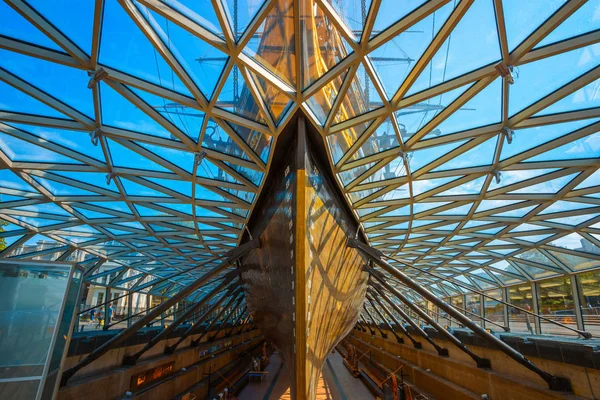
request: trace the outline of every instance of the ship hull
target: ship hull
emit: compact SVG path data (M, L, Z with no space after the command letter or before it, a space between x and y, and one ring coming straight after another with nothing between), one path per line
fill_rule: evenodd
M281 353L290 375L290 391L293 399L313 399L322 366L327 356L339 341L344 338L356 323L365 297L368 275L363 269L365 261L357 251L347 246L347 238L356 234L356 222L345 206L338 190L334 187L328 171L319 161L314 142L307 141L303 118L299 118L296 130L286 144L287 151L280 164L272 167L264 197L251 216L251 232L260 238L261 248L252 251L241 260L241 272L247 304L254 321L267 340L271 341Z

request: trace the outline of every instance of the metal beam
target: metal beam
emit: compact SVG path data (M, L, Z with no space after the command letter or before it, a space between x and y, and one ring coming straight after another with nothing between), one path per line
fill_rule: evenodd
M569 378L559 377L555 376L539 368L524 356L520 353L501 340L473 322L468 318L415 281L407 275L380 258L382 253L363 243L355 239L349 239L349 246L358 249L363 253L370 258L380 267L410 288L432 303L440 308L470 329L476 334L489 342L508 356L519 363L537 374L548 383L550 389L560 391L571 391L571 384ZM383 283L386 279L378 278L379 281Z
M195 324L190 327L178 340L177 342L172 345L165 348L165 354L173 354L179 345L189 336L194 334L199 331L203 322L211 315L213 311L223 303L228 296L234 297L238 295L240 290L239 288L232 293L222 296L219 300L212 304L198 320Z
M221 265L212 269L186 287L181 290L175 295L134 323L128 328L118 334L101 346L96 349L85 358L77 364L63 373L61 381L61 386L65 386L70 378L78 371L91 363L130 337L141 328L154 319L159 315L189 295L217 275L250 250L259 247L258 239L254 239L232 250L226 254Z
M190 307L183 314L150 340L143 348L136 353L132 355L124 357L123 362L124 365L135 365L136 361L147 351L149 350L176 328L185 321L198 309L203 306L215 296L222 291L229 284L228 292L232 291L240 284L237 280L232 283L225 278L220 284L198 302Z

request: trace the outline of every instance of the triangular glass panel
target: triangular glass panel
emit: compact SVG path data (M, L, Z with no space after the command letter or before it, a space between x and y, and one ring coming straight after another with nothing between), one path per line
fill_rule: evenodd
M558 138L599 121L600 118L592 119L574 121L557 124L553 124L542 126L515 130L512 143L510 144L505 143L503 146L500 160L504 160L557 138Z
M158 190L165 190L166 193L170 189L175 192L180 193L186 196L191 197L192 191L192 185L190 181L172 179L150 178L146 179L151 182L161 186Z
M598 132L580 139L576 140L533 157L526 160L527 162L544 161L566 160L577 159L594 159L600 157L600 132Z
M248 26L262 6L265 1L263 0L226 0L226 12L230 26L234 33L236 41L241 37ZM209 9L214 7L207 5ZM210 0L206 2L210 4Z
M283 91L272 84L267 80L251 71L248 71L251 77L257 83L258 89L275 123L278 124L281 118L292 103L291 99L285 95Z
M110 139L107 139L108 148L110 152L111 159L114 166L143 170L167 172L172 172L167 169L134 151Z
M468 195L472 195L479 194L487 177L483 176L465 183L447 190L436 195L437 196L451 196Z
M230 72L218 96L217 107L228 111L254 121L265 124L265 118L248 87L244 78L239 72L235 65Z
M11 171L7 169L2 169L0 172L0 187L10 189L32 193L37 193L37 191L25 181ZM5 199L4 195L2 198Z
M324 125L337 97L337 96L345 78L348 73L347 69L318 91L305 102L317 120L319 125ZM351 101L348 96L352 96L352 93L347 92L345 100L340 106L338 113L344 113L348 105L348 101Z
M360 137L364 134L365 130L370 126L373 121L367 121L369 122L362 123L337 133L331 134L326 136L327 142L329 146L331 157L336 165L342 157L355 142Z
M5 2L0 2L0 35L2 35L39 46L47 48L64 53L64 50L37 28Z
M81 189L48 179L40 177L34 176L33 179L39 183L47 190L55 196L100 196L93 192Z
M82 164L81 162L34 144L25 141L9 135L3 132L0 132L0 150L6 154L12 161L51 163L68 164Z
M294 35L295 29L295 23L294 8L289 2L283 1L275 1L273 7L259 27L243 51L247 55L254 58L284 82L292 87L296 87L296 60L295 39Z
M492 180L488 188L488 192L492 191L496 189L511 185L531 179L540 176L551 173L557 169L532 169L530 170L507 170L500 172L500 183L495 179Z
M425 148L420 150L413 151L410 156L409 161L411 171L414 172L425 166L435 160L447 154L453 150L457 148L467 141L460 141L458 142L450 143L438 146L434 146Z
M194 161L194 154L188 151L184 151L166 147L144 143L140 143L139 145L145 148L153 153L169 162L175 166L183 169L190 173L193 173Z
M365 142L351 158L351 160L358 160L368 156L380 153L400 146L395 131L389 118L388 118L373 132Z
M562 53L519 66L518 77L510 88L509 107L509 114L512 116L566 84L582 75L600 64L600 52L595 44ZM556 71L562 71L558 75Z
M417 196L437 188L450 182L458 178L456 177L443 177L445 178L425 179L412 180L412 188L413 196Z
M453 8L453 3L448 3L398 35L372 52L369 56L383 84L388 99L392 98L412 69L450 14ZM391 0L383 0L375 24L384 19L388 18L404 6L407 2L398 3ZM384 6L390 9L387 14L380 12ZM424 1L413 1L413 3L421 3Z
M549 0L541 2L525 2L518 0L503 0L503 7L509 51L513 50L556 11L565 3L565 0Z
M481 212L494 209L511 205L518 203L522 201L516 200L482 200L480 203L479 207L477 208L476 212Z
M183 15L187 17L218 35L222 37L222 30L212 2L209 0L196 0L192 1L180 0L161 0Z
M129 74L186 95L191 96L190 92L175 73L117 1L105 1L104 8L103 21L99 60L101 64L109 66Z
M600 107L600 78L583 87L563 98L534 115L534 117L544 115L575 111L593 108Z
M406 94L410 95L439 84L497 61L501 59L500 45L497 33L495 14L493 0L481 0L472 3L469 8L431 60L428 67L420 75Z
M138 7L162 41L174 55L194 82L208 99L212 98L215 87L221 75L228 58L226 54L215 48L191 33L165 18L145 8L137 3Z
M376 162L371 162L373 163L368 163L339 173L338 176L341 180L343 185L346 186L368 170L370 168L374 166Z
M426 3L426 0L411 0L399 2L392 0L382 0L376 17L372 33L372 37L378 34L403 18L425 3Z
M597 268L600 264L600 260L594 259L580 255L576 255L564 253L556 251L549 251L550 253L569 268L577 271L589 269L593 268ZM597 250L594 254L599 254Z
M473 84L468 84L457 88L421 102L396 111L396 116L402 137L405 142L453 102L469 88ZM424 137L431 138L450 133L436 128Z
M500 122L502 118L502 79L498 78L490 84L452 114L434 129L432 132L425 136L425 139L430 139L437 136L449 134L492 124Z
M596 205L592 204L582 203L571 201L566 201L560 200L555 202L551 205L538 214L541 215L559 213L575 210L583 209L593 207Z
M0 81L0 108L4 111L15 112L48 117L71 120L72 119L23 92L9 85L3 81Z
M50 2L43 0L34 0L29 2L40 14L63 33L87 54L91 54L92 40L92 36L93 30L89 28L93 25L94 17L94 2L90 1L81 1L73 2L70 0L55 0ZM74 15L78 16L75 18L71 17Z
M249 160L249 156L239 146L220 125L213 120L211 118L208 123L202 144L202 147L208 149L216 151L227 155L231 155L240 159Z
M397 157L389 163L383 167L376 171L369 178L367 183L380 182L391 179L402 177L407 175L405 166L403 158Z
M527 207L524 207L496 214L493 214L494 217L505 217L522 218L528 213L533 210L536 206L531 206Z
M118 195L119 191L113 180L111 180L107 185L106 178L106 173L91 172L69 171L56 171L55 174L66 177L72 180L87 184L92 185L104 190L109 190L114 192Z
M515 264L522 270L534 279L538 279L551 276L558 275L559 273L558 271L545 269L536 267L522 262L514 261Z
M470 211L473 204L474 203L469 203L464 205L447 210L435 214L441 216L446 215L451 215L466 216Z
M497 140L496 135L482 143L456 157L436 168L434 171L440 171L476 167L478 166L491 165L493 162Z
M361 63L349 87L343 102L337 112L334 119L335 123L339 123L353 118L383 106L383 102L374 88L375 87L370 77L362 63Z
M230 163L224 160L223 163L240 174L247 179L251 181L254 185L259 186L264 176L264 174L258 171L247 168L236 164Z
M89 80L86 71L69 67L56 63L6 50L0 49L0 66L18 77L68 105L76 109L90 117L94 115L94 110L92 92L86 87ZM59 82L67 82L70 84L56 84Z
M546 220L546 222L555 223L566 225L575 226L586 223L585 222L597 217L599 215L596 213L592 214L588 214L572 216L565 217L559 218L554 218Z
M205 115L203 111L185 106L167 99L133 87L129 87L135 94L142 98L142 100L148 104L182 132L186 134L188 137L197 142L200 134ZM180 140L172 134L169 136L174 140Z
M158 197L167 197L167 195L163 193L145 186L129 180L125 178L121 178L120 180L125 190L127 195L132 196Z
M83 155L94 158L100 161L104 161L104 155L101 146L94 146L88 135L82 132L48 127L11 123L12 126L54 143L61 145L71 150L77 151Z
M238 181L226 172L205 158L198 167L197 172L197 176L213 180L223 181L226 182L239 183Z
M582 189L598 186L600 186L600 170L595 170L594 173L589 176L574 188L573 190L577 190Z
M100 85L100 89L102 104L102 117L104 124L149 135L165 138L172 139L172 135L163 127L140 109L109 86L102 82ZM161 107L163 104L148 104L152 107ZM139 102L144 102L140 97Z

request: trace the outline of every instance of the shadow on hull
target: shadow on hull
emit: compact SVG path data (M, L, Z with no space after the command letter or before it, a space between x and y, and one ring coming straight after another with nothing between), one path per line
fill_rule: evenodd
M287 140L281 140L283 158L271 167L266 187L253 213L250 223L252 235L260 237L261 247L252 251L241 259L245 296L254 321L265 337L278 348L290 373L291 393L293 399L313 399L324 361L336 344L347 335L358 319L366 294L368 275L363 269L365 261L357 250L347 246L347 238L356 234L356 223L328 174L330 169L320 166L318 145L306 139L305 119L301 116L289 131Z

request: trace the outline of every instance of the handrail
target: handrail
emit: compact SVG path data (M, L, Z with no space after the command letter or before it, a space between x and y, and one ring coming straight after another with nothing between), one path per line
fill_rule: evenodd
M509 307L513 308L556 325L575 332L584 338L589 339L593 338L593 335L589 332L576 329L550 319L517 306L488 295L476 289L474 289L457 281L453 280L453 284L460 286L472 292L483 296L498 302ZM381 256L400 263L408 268L412 268L442 280L448 280L446 278L402 261L397 260L380 252L380 256Z
M174 305L222 272L226 268L249 251L261 246L257 238L246 243L231 250L224 255L224 261L218 266L210 270L187 286L182 289L175 295L164 302L158 307L139 320L134 323L129 327L125 329L95 350L77 364L64 372L61 379L61 386L65 386L70 378L78 371L102 356L117 345L126 340L155 317ZM237 270L229 273L237 274Z
M550 389L561 391L572 391L571 386L571 382L566 378L551 374L539 368L522 354L501 340L473 322L463 314L445 302L400 270L383 260L381 252L355 239L349 239L349 246L357 249L369 258L381 268L426 299L431 302L463 323L476 334L490 342L490 343L523 366L537 374L546 381ZM372 269L371 273L374 273L380 282L385 282L384 275Z

